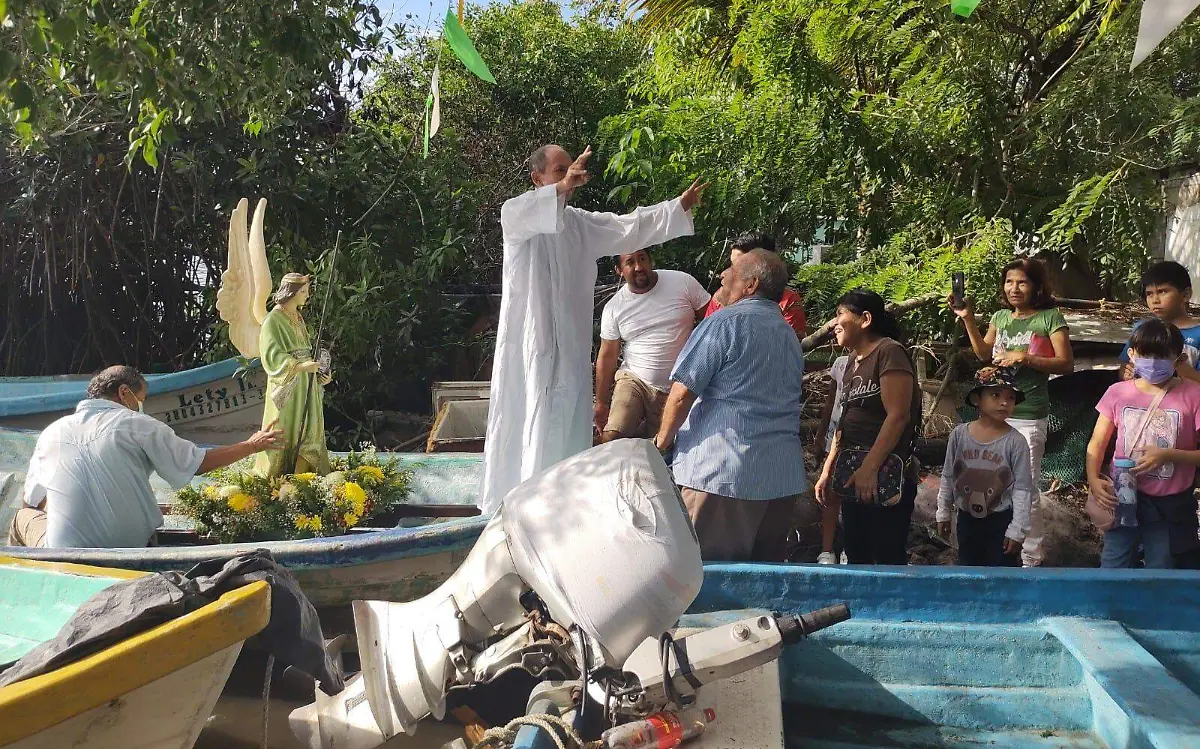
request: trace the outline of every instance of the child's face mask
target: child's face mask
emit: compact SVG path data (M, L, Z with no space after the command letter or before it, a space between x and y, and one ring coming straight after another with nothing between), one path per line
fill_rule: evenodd
M1137 376L1155 385L1163 383L1175 373L1175 360L1150 357L1138 357L1134 362L1134 370Z

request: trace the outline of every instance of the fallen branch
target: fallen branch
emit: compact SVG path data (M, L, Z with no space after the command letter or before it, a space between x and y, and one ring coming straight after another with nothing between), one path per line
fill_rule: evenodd
M923 295L894 303L888 303L885 308L897 316L945 298L945 294L938 292L930 292ZM813 333L801 340L802 351L808 352L820 345L832 334L835 320L830 320Z

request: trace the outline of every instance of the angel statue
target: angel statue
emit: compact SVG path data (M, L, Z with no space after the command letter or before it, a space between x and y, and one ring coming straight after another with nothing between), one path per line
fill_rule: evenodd
M263 421L264 428L272 424L283 433L280 449L258 453L253 472L271 478L291 473L314 472L324 475L330 472L323 417L323 388L332 380L327 351L315 357L311 340L301 312L311 293L310 276L287 272L272 296L272 281L267 261L263 231L266 198L260 199L247 233L248 200L241 199L232 216L229 232L228 268L222 273L216 306L222 320L228 323L231 341L245 359L259 358L268 376ZM275 304L269 313L265 305L269 295Z

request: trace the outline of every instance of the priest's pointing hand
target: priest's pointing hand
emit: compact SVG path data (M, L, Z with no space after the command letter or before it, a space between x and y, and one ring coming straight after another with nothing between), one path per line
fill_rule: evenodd
M557 191L559 195L566 194L570 195L575 189L584 185L591 179L587 169L587 160L591 157L592 151L589 145L570 165L564 178L557 183Z
M702 192L709 186L708 182L701 183L700 178L697 178L688 189L683 192L680 197L681 206L684 211L689 212L696 206L699 205Z

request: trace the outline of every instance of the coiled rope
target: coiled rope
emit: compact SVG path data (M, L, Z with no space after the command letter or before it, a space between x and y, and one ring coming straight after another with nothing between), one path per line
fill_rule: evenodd
M541 714L518 717L502 727L489 728L471 749L486 749L490 747L501 749L512 746L515 742L518 729L523 726L534 726L541 729L550 735L558 749L588 749L591 745L585 743L571 725L561 718L547 714Z

